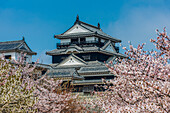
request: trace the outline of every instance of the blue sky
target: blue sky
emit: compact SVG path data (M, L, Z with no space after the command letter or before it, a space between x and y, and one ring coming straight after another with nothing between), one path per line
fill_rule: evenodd
M124 46L128 46L128 40L135 46L143 42L147 42L146 49L153 48L152 44L149 43L149 39L156 37L155 29L160 29L160 32L165 25L167 28L167 32L170 33L170 0L104 0L87 0L83 1L77 0L0 0L0 41L4 41L21 40L23 35L27 43L33 51L39 53L33 57L33 60L39 59L40 63L51 63L51 57L45 55L45 52L56 48L57 39L54 39L54 34L60 34L67 30L68 28L72 26L75 21L77 13L79 14L80 20L86 22L90 24L95 25L99 22L103 31L109 34L114 37L121 39Z

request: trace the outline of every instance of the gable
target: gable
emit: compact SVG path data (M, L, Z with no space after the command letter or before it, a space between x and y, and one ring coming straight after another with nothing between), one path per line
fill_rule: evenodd
M107 47L104 49L107 51L116 53L114 52L116 52L112 44L110 42Z
M31 51L27 46L25 43L23 44L18 48L21 50L27 51Z
M78 33L88 32L90 31L77 24L74 26L66 32L64 34Z
M85 65L85 63L80 59L76 58L72 55L71 55L68 57L59 64L59 66L69 66L72 65L70 66L75 65Z
M71 57L70 59L63 64L61 65L80 65L84 64Z

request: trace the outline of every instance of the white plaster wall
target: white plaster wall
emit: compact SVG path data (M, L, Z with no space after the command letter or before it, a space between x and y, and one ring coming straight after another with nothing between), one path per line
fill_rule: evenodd
M3 54L4 56L7 55L11 55L11 60L18 60L19 56L20 56L22 55L18 52L8 52L6 53L0 53L0 58ZM27 62L31 63L32 61L32 55L26 55L27 58L26 61Z
M0 53L0 56L5 55L3 56L7 55L11 55L11 59L15 59L14 60L16 59L16 54L15 56L16 52L10 52L8 53Z
M71 39L61 39L60 42L63 43L67 43L71 42Z
M104 39L100 39L102 40L100 41L104 43L106 41Z
M94 41L95 39L95 37L86 37L86 41Z
M105 50L108 51L115 53L116 53L115 49L114 48L110 43L106 48Z
M84 64L80 62L75 60L72 56L70 59L63 64L62 63L63 66L68 65L80 65Z
M89 32L87 30L78 25L75 25L74 27L65 33L66 34L74 33L85 32Z
M19 56L20 58L20 53L17 52L15 55L16 60L18 60Z
M32 61L32 55L26 55L27 58L26 61L27 62L31 63Z
M26 62L27 62L31 63L32 61L32 55L26 55L27 59L26 57ZM16 60L21 56L21 54L17 52L15 55L17 56L15 56Z

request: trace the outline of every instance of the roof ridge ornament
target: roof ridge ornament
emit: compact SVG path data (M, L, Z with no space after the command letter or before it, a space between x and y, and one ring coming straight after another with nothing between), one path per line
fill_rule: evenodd
M25 41L25 37L23 35L22 40Z
M98 21L98 29L100 29L100 23Z
M77 13L76 21L79 21L79 15Z
M76 19L76 20L74 24L78 23L79 24L80 24L79 17L78 13Z

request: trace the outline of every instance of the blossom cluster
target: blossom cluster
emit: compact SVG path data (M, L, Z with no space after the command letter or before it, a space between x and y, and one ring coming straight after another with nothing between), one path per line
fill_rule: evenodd
M156 112L160 113L161 112L166 113L170 112L170 66L169 62L170 56L170 40L167 34L165 28L163 32L156 31L158 35L157 40L150 39L152 43L153 42L157 50L153 51L144 51L144 44L140 45L136 48L130 45L129 49L123 47L126 51L125 53L127 57L124 59L117 59L117 63L113 65L113 63L105 64L108 68L115 76L114 80L107 81L103 80L105 83L106 92L97 92L98 96L100 97L97 103L97 105L104 109L107 112L139 112L137 113L144 112Z

